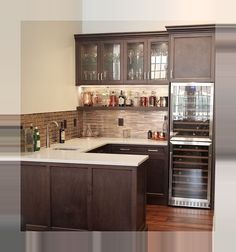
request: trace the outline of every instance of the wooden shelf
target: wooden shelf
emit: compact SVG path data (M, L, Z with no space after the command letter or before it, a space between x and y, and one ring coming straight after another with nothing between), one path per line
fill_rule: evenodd
M129 107L127 106L123 107L115 106L117 107L112 107L94 106L85 106L83 107L77 107L77 110L80 111L85 111L102 110L120 110L137 111L168 111L168 107Z

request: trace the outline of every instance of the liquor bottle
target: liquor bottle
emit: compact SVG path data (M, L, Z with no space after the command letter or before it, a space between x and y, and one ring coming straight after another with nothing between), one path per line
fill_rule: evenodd
M65 143L65 131L63 122L61 122L61 126L59 132L59 142L61 143Z
M33 152L34 150L34 132L32 123L29 129L28 127L25 131L26 137L26 152Z
M121 90L118 101L119 106L125 106L125 96L123 95L123 91Z
M162 131L165 139L167 140L168 132L168 127L167 116L164 116L164 121L162 127Z
M40 149L40 134L38 128L39 127L35 127L34 132L34 151L39 151Z

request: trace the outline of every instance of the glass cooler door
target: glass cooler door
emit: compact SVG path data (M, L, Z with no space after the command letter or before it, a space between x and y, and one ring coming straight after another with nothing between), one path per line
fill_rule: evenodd
M213 108L213 83L171 83L171 118L170 122L171 136L172 140L183 140L206 141L211 141L212 137Z

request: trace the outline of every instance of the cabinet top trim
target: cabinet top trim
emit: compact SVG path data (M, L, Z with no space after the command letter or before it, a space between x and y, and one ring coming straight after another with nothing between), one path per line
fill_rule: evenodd
M126 32L108 33L100 33L82 34L75 34L74 36L75 40L80 39L93 39L91 38L98 39L106 39L110 38L113 39L116 37L118 38L125 37L125 39L130 38L136 38L145 36L146 37L151 36L149 37L158 36L168 36L168 32L164 31L146 31L144 32Z
M200 31L203 32L207 32L211 31L211 32L215 30L216 26L215 24L202 24L198 25L182 25L170 26L166 26L167 32L196 32Z

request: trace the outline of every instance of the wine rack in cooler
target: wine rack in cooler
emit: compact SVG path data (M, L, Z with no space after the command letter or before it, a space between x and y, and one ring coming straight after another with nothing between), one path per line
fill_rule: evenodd
M171 142L170 169L169 205L184 206L193 207L210 208L211 171L211 143L189 142Z

